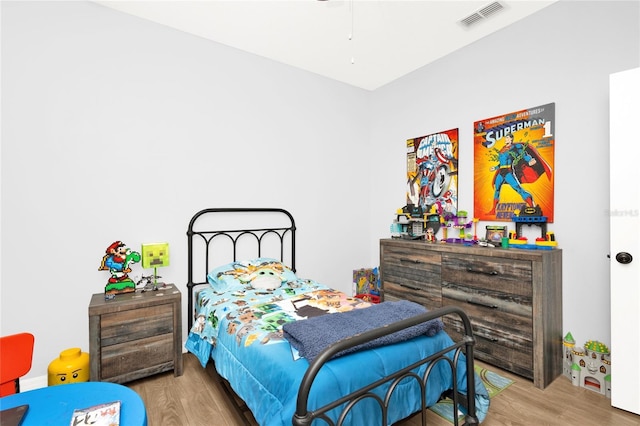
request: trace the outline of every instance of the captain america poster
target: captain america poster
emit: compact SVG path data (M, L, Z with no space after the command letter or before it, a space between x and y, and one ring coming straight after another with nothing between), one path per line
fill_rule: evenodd
M539 206L548 222L553 222L554 214L554 164L555 130L555 102L481 120L474 123L474 218L485 221L510 221L514 213L528 207Z
M423 213L435 213L441 215L457 215L458 183L458 128L406 140L407 154L407 205L412 205L420 208Z

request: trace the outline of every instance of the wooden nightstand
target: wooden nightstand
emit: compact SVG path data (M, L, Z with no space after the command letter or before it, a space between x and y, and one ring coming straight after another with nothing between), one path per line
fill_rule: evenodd
M181 317L181 294L174 284L168 284L156 291L139 292L116 295L114 299L106 300L104 293L93 294L88 308L89 318L90 380L123 383L173 369L175 377L182 375L183 369L181 340L182 336Z

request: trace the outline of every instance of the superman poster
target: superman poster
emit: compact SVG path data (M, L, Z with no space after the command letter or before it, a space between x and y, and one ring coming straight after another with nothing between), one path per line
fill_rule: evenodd
M554 212L554 182L555 104L551 103L474 122L474 217L484 221L510 221L514 212L529 206L539 206L548 222L553 222Z
M449 213L453 215L457 214L458 166L458 129L453 129L406 140L407 152L407 205L419 206L423 213L437 213L443 215Z

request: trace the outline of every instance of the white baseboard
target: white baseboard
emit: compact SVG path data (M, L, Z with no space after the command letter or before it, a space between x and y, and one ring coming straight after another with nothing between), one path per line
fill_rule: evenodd
M23 392L40 388L47 387L48 385L48 375L41 375L43 376L34 377L30 378L20 379L20 391Z

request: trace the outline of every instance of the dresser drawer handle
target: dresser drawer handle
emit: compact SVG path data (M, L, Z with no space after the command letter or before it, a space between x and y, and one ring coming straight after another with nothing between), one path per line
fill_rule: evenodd
M467 268L467 272L484 274L493 276L498 275L498 272L496 271L491 271L487 272L482 270L478 270L471 268Z
M479 302L474 301L470 299L466 301L468 302L466 303L473 305L485 307L492 309L498 309L498 306L496 305L487 304Z
M416 291L423 291L424 289L419 287L408 285L403 283L401 284L394 284L398 287L405 289Z
M401 263L406 262L406 263L419 264L423 263L423 262L417 259L416 260L404 259L400 259Z

